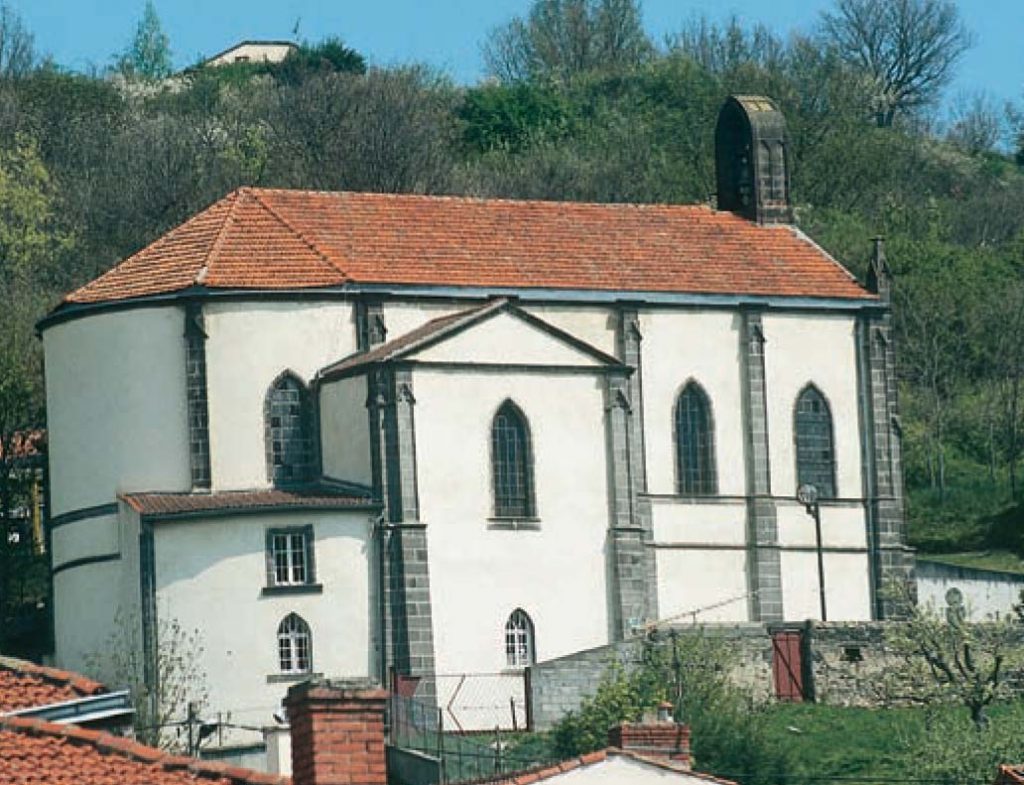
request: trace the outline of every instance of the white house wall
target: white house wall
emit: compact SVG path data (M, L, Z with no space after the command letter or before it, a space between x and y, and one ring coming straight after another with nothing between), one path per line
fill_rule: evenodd
M327 477L370 485L372 481L370 457L369 422L366 405L367 389L365 377L359 376L339 380L322 385L320 395L320 419L323 472Z
M306 302L249 302L208 304L204 310L205 318L210 450L213 490L260 488L268 486L264 437L264 400L270 385L283 371L292 370L307 384L319 369L357 350L352 303L327 301L318 303Z
M436 662L438 673L462 672L493 673L505 669L504 626L511 611L523 608L535 622L537 659L546 659L608 642L609 627L606 597L606 545L608 518L603 379L592 375L452 372L419 369L414 373L416 448L421 515L428 533ZM494 529L490 447L491 423L497 409L508 397L520 407L528 420L532 438L538 531Z
M473 302L433 302L421 300L388 300L383 303L383 312L387 333L386 340L392 340L421 326L430 320L472 307Z
M699 383L710 400L713 417L719 494L724 495L745 495L744 442L743 437L739 353L739 316L728 311L693 311L677 312L660 310L641 313L644 419L648 490L656 494L672 494L676 493L674 426L674 410L677 397L689 380Z
M797 397L808 383L813 383L827 399L832 415L836 464L837 493L838 497L859 498L863 493L857 395L857 364L854 317L769 314L762 319L765 338L765 371L768 396L768 421L772 491L777 496L796 496L796 476L794 436L794 414Z
M44 331L52 516L84 508L113 503L119 490L187 490L190 486L183 331L184 315L181 308L167 307L103 313L55 325Z
M209 711L231 711L234 723L269 724L290 683L273 680L279 672L276 632L281 620L291 612L299 614L311 627L313 671L334 677L366 677L377 674L372 615L375 611L374 560L368 513L360 511L235 516L154 524L157 603L159 617L179 622L185 630L200 629L205 651L202 660L209 690ZM263 596L267 581L265 550L267 529L313 524L317 581L323 585L323 593Z
M122 604L123 598L120 593L120 563L116 561L90 563L59 572L53 576L55 641L55 660L59 667L81 673L95 674L93 656L103 660L109 648L111 635L114 631L117 608Z

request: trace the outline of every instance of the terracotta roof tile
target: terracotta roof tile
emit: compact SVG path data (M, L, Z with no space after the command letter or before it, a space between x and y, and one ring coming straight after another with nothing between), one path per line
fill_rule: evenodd
M35 719L0 717L0 782L16 785L147 785L192 785L199 782L208 785L289 785L290 779L243 769L177 757L131 740L70 725L59 725Z
M217 512L248 511L291 507L302 508L321 507L327 509L364 506L373 503L368 493L361 495L349 490L337 489L325 484L316 484L308 486L283 489L275 488L255 490L208 493L176 493L162 492L121 494L120 498L139 514L152 517L171 516Z
M846 298L872 298L843 267L792 226L764 226L701 206L597 204L359 193L245 189L237 190L66 298L66 303L93 303L175 292L192 287L271 290L338 286L351 283L527 289L536 288Z
M107 692L106 686L78 674L39 665L23 660L0 656L0 714L41 706L70 701Z
M1000 765L998 771L995 785L1013 785L1024 784L1024 767L1008 765Z

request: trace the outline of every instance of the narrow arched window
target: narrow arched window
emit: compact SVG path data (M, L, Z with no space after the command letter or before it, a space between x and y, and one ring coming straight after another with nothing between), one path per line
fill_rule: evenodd
M491 431L494 498L494 513L496 517L522 518L535 516L536 511L534 497L532 469L532 458L529 429L524 414L510 401L506 401L499 409L494 418Z
M675 426L677 481L677 492L681 495L708 495L717 493L717 476L715 462L714 435L710 401L703 389L696 382L689 382L677 398L675 410Z
M832 419L827 401L816 387L809 385L799 395L796 403L794 428L796 453L797 487L810 483L816 487L820 498L832 498L836 497L835 482L835 461Z
M315 472L315 454L313 436L312 402L304 384L291 373L284 373L273 382L266 396L264 409L266 452L268 478L274 485L285 485L311 480Z
M532 621L527 613L521 609L517 609L512 612L505 626L505 639L506 661L509 668L522 668L534 664L536 660L535 655L534 628Z
M294 613L291 613L283 619L278 628L277 634L279 665L280 672L284 674L301 674L311 672L311 638L309 626L301 617Z

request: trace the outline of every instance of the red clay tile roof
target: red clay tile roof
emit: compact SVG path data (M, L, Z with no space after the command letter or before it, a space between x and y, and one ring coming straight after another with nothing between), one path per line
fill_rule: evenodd
M42 455L47 443L47 433L45 429L35 429L15 432L10 440L11 450L11 456L15 461L38 458ZM5 457L2 447L0 447L0 460Z
M717 785L737 785L737 783L680 767L663 760L654 759L631 752L613 748L607 748L559 762L545 765L518 772L512 772L476 780L465 785L529 785L552 778L572 770L603 762L612 757L624 757L687 777Z
M243 188L235 191L87 285L66 296L65 303L97 303L180 291L196 285L214 289L303 289L354 284L383 284L496 288L732 294L873 299L846 270L793 226L760 226L735 215L699 206L596 204L360 193L335 193Z
M121 494L120 498L141 515L155 517L210 513L214 512L257 511L279 508L317 508L332 509L364 506L373 503L368 495L359 495L322 485L284 489L274 488L270 489L208 493L170 493L166 492Z
M65 702L107 692L106 686L78 674L39 665L20 659L0 656L0 714L46 705Z
M0 717L0 782L16 785L185 785L289 785L290 778L261 773L237 767L172 755L127 739L70 725L59 725L35 719Z

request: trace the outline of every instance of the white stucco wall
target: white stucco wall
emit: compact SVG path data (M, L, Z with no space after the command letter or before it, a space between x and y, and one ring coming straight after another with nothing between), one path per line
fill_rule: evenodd
M297 48L294 44L253 42L241 44L205 62L204 66L215 66L226 65L238 62L270 62L275 63L283 61L291 51Z
M210 711L232 712L233 721L245 724L269 724L290 684L268 682L267 677L278 673L277 626L290 611L298 614L311 626L313 671L332 677L365 677L376 673L374 619L376 594L374 560L368 513L351 511L239 516L154 524L158 615L179 621L185 630L198 629L202 632ZM261 595L267 583L265 555L266 529L313 524L317 582L323 584L323 594Z
M523 607L535 624L538 659L547 659L608 642L606 550L608 506L605 448L603 379L596 375L450 372L422 369L414 371L416 442L421 518L427 525L437 668L440 673L461 672L492 673L506 668L503 632L509 613ZM536 501L540 531L488 529L493 510L491 483L490 436L493 415L506 398L511 398L527 416L532 436ZM514 363L514 354L508 346L501 352Z
M824 557L826 609L829 621L847 621L870 620L869 564L865 554L825 552ZM817 554L814 550L800 551L782 551L781 558L784 616L788 620L821 619L818 583Z
M358 376L327 383L322 386L320 395L322 462L324 474L331 478L366 484L372 483L369 435L369 420L366 406L367 392L366 377Z
M617 319L614 308L609 307L553 305L542 305L530 303L523 306L526 311L571 334L609 355L616 356L616 341Z
M832 416L836 465L837 496L845 498L858 498L863 494L858 413L855 318L846 316L771 314L764 315L766 385L768 393L768 420L773 494L780 496L796 496L796 477L794 436L794 413L797 397L808 383L814 383L828 401Z
M205 309L205 324L208 337L206 347L212 481L214 490L268 487L264 433L264 401L269 386L283 371L291 369L307 384L322 367L356 351L356 342L352 303L344 302L246 302L208 304Z
M833 506L823 502L820 507L820 513L823 547L867 549L865 514L863 506ZM795 501L779 500L776 507L779 543L784 546L816 547L815 520L808 514L804 506Z
M122 602L120 578L121 566L120 561L107 561L82 565L59 572L53 576L55 639L55 661L58 667L90 675L98 675L90 659L90 655L101 655L109 650L117 609Z
M414 301L388 300L383 303L383 312L387 332L386 339L391 340L395 339L435 318L473 307L479 305L482 301Z
M51 488L51 515L113 502L120 490L187 490L190 486L187 432L183 313L178 307L160 307L95 314L49 327L43 334L45 357Z
M979 621L986 619L1000 619L1014 613L1013 606L1020 603L1020 594L1024 587L1024 576L985 570L958 567L919 559L915 569L919 604L930 607L938 614L944 614L947 607L947 592L954 588L959 591L969 619Z
M710 398L713 416L719 495L741 495L745 493L744 447L742 424L739 325L739 315L724 311L684 311L652 310L641 313L645 443L649 492L660 494L674 494L676 489L674 429L674 410L677 397L689 380L698 382Z

